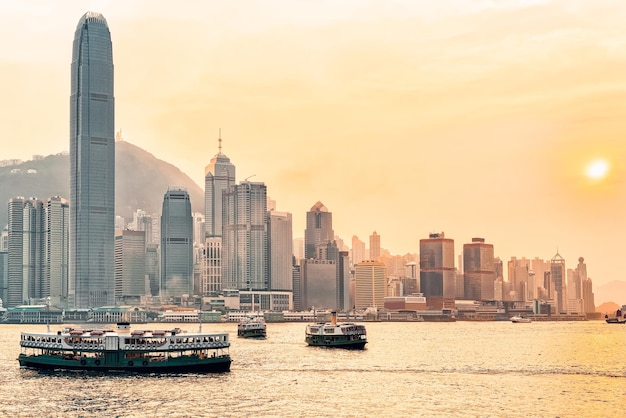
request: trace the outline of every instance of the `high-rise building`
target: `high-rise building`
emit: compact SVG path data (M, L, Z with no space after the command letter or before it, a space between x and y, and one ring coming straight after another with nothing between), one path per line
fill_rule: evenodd
M267 276L268 267L267 234L266 218L267 214L267 191L264 183L243 181L241 184L232 186L223 193L223 206L222 269L222 289L245 290L268 290L269 280Z
M148 294L146 282L146 254L145 231L141 231L124 230L118 232L115 238L115 263L116 301L123 303L138 303L144 295Z
M27 303L48 296L47 290L44 285L44 275L45 245L44 239L45 215L42 202L37 199L13 198L8 203L8 263L7 296L6 307L12 307Z
M7 289L8 275L8 253L5 251L0 251L0 299L3 303L3 307L5 303L6 305L8 288Z
M201 254L200 293L204 295L213 294L221 290L222 286L222 264L223 204L223 195L231 186L235 185L235 179L236 169L227 156L222 153L222 141L220 132L219 140L218 153L213 157L205 168L205 182L204 239L200 240L196 236L196 241L202 243L205 247Z
M456 292L456 286L455 281L456 275L454 263L454 241L449 238L445 238L444 232L430 234L428 239L420 239L420 291L428 298L433 298L454 299Z
M184 295L191 295L193 287L193 224L190 197L186 190L180 189L170 189L165 193L163 202L161 220L161 296L167 298L178 298Z
M381 257L381 255L380 234L379 236L375 230L372 235L371 234L369 238L370 244L370 259L374 261L378 261Z
M360 263L355 266L355 309L365 309L369 307L381 308L384 307L385 288L387 283L387 277L385 263L369 260Z
M494 248L492 244L486 244L484 238L472 238L472 243L464 244L463 249L464 281L464 296L466 299L473 300L485 301L494 299L494 284L495 280L494 257Z
M222 207L223 201L222 194L234 185L236 180L235 176L236 172L235 167L227 156L222 153L222 140L220 134L218 152L210 161L209 165L205 166L205 207L204 211L205 233L207 237L222 236Z
M292 213L280 212L273 210L268 212L268 244L269 262L268 266L269 290L284 291L293 291L292 272L293 242L292 235Z
M557 252L550 262L550 275L552 284L554 287L554 294L553 296L557 314L565 312L567 304L565 290L566 292L566 271L564 258Z
M520 259L512 257L507 264L508 270L508 282L511 289L508 296L504 299L516 301L523 301L528 300L529 287L529 283L531 271L530 267L531 263L529 259L523 257Z
M70 305L77 308L99 307L114 304L114 293L115 183L114 79L111 38L107 22L101 14L88 12L79 19L74 38L71 71L70 122L70 273L69 298Z
M355 235L352 239L351 261L352 265L355 265L366 259L366 250L365 243L362 241Z
M50 303L55 306L64 307L68 307L69 261L69 202L65 199L58 196L48 198L46 206L46 222L45 235L46 246L45 277L44 281L47 289L44 296L50 296Z
M316 258L317 248L318 244L325 244L334 240L334 232L332 228L332 214L319 200L306 215L305 244L305 259Z

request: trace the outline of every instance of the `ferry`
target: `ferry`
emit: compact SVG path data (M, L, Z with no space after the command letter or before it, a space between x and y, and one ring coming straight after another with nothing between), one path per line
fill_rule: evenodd
M266 333L267 325L264 320L260 317L249 317L244 319L238 323L238 337L249 338L259 338L261 339L266 337Z
M354 323L337 323L336 318L336 312L331 312L331 322L327 323L307 324L305 332L305 342L310 346L336 348L359 349L363 349L367 342L366 330L365 326Z
M515 315L517 316L512 316L510 319L512 323L530 323L531 321L531 319L527 317L519 315Z
M20 341L21 351L17 359L21 367L45 370L73 370L153 373L172 372L192 372L196 373L211 372L229 372L231 361L229 351L230 343L228 333L217 333L187 332L177 328L170 330L130 330L130 322L118 322L116 330L104 329L79 329L67 328L54 332L22 332Z

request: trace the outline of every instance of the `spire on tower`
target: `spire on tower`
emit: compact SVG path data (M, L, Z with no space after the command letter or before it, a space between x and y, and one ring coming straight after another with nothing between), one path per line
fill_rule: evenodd
M222 145L221 132L221 128L219 128L219 136L218 143L219 141L218 150L218 154L221 155L222 153Z

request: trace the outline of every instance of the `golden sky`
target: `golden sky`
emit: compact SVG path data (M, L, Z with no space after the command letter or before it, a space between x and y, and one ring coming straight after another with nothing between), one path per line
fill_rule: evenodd
M69 96L71 49L76 23L87 10L103 13L112 33L115 73L116 129L122 129L126 140L179 167L203 187L204 168L217 150L218 129L222 128L223 151L237 167L237 181L254 174L252 181L264 181L279 210L294 214L294 237L303 236L306 211L319 200L333 213L335 232L349 244L353 234L365 242L374 230L381 236L381 245L395 254L419 251L419 239L440 231L456 241L457 255L472 237L484 237L504 261L512 256L550 259L558 250L571 269L582 255L596 287L613 280L624 280L622 240L626 224L626 158L626 4L622 1L478 1L325 1L268 0L264 1L28 1L0 2L0 80L2 97L0 158L30 159L32 155L57 153L69 148ZM598 158L609 166L606 176L595 180L586 175L588 165Z

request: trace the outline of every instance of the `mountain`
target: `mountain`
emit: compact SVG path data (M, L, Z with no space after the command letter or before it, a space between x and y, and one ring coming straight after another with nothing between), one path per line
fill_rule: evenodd
M124 141L118 141L116 145L116 209L116 215L123 216L128 221L132 220L133 213L139 208L150 214L161 213L163 198L168 187L183 187L189 192L193 212L204 212L204 194L202 189L188 176L172 165L155 157L143 149ZM7 224L7 207L9 199L15 197L36 197L45 201L49 197L57 195L69 199L69 154L49 155L42 159L27 161L17 165L0 168L0 202L4 207L0 207L0 229Z
M626 304L626 281L615 280L610 282L606 284L593 289L595 305L599 306L604 303L609 302L613 302L620 306Z

